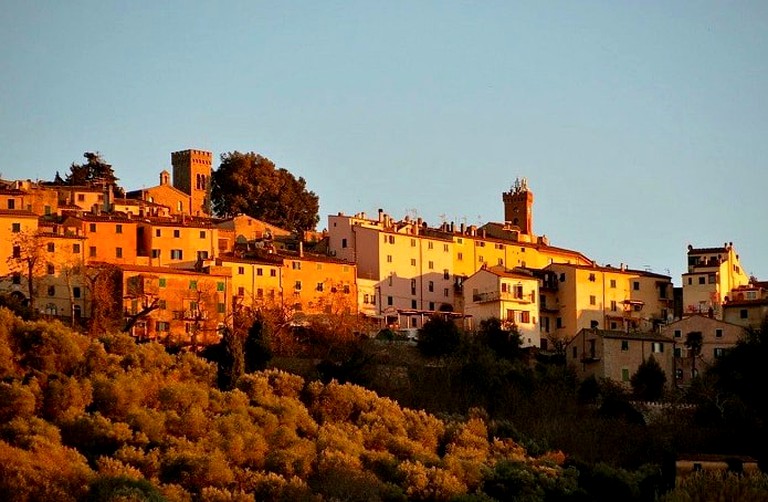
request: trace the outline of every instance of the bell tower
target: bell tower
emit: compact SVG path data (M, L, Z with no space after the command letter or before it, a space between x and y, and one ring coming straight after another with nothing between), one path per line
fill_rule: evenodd
M502 196L504 207L504 213L505 223L509 224L519 229L520 233L531 237L533 236L532 217L532 208L534 199L533 192L528 189L526 178L517 178L514 183L509 192L504 192Z
M171 153L171 161L173 173L173 186L191 197L191 215L207 216L211 215L210 202L210 183L212 168L212 153L208 151L196 150L184 150Z

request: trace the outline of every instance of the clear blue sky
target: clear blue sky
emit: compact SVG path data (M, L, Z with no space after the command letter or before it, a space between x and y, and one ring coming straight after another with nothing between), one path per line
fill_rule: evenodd
M534 230L556 245L577 249L599 261L670 273L679 285L687 244L703 247L734 241L746 270L768 280L768 173L768 2L441 2L414 1L334 2L45 2L5 0L0 18L0 171L5 178L49 178L81 159L83 151L101 151L128 189L157 184L159 171L170 166L170 152L191 147L212 150L215 155L234 150L257 151L305 179L321 200L321 229L329 213L385 210L398 219L413 209L434 226L444 217L469 223L503 219L501 193L519 176L526 176L535 194Z

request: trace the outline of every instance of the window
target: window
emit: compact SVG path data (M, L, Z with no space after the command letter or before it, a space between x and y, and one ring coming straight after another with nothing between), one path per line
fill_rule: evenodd
M391 296L387 296L387 304L388 306L392 306L393 304L393 297Z
M236 295L241 297L245 295L245 288L243 287L238 287L237 293L238 294Z
M225 283L223 282L217 282L217 290L218 292L222 292L225 291Z
M589 300L590 305L596 305L596 296L594 295L590 295Z
M89 256L92 257L96 257L97 255L97 248L94 246L90 246L89 249Z
M700 276L698 279L698 283L701 285L705 284L706 282L706 277L704 276Z
M48 244L47 242L47 251L50 252L55 252L55 245L53 242L49 242Z
M682 336L682 331L680 330L674 330L674 337L677 338L681 338Z
M431 250L433 249L433 242L429 241L431 242L428 242L428 249Z
M12 223L12 232L15 233L19 233L21 230L21 224L19 223Z
M44 208L44 215L49 216L52 214L52 209L50 205L45 205Z
M561 282L565 282L566 278L566 277L565 273L560 273L559 277L559 281Z
M513 297L517 299L522 299L523 297L523 288L522 284L517 284L512 286L512 289Z
M81 298L81 288L77 286L76 286L72 288L73 297L76 298Z
M117 247L116 250L116 258L122 258L123 256L123 250L121 247Z
M343 238L341 242L341 247L343 248L347 248L348 246L348 242L346 238Z
M170 323L163 321L157 321L155 326L157 332L168 332L170 327Z
M417 300L413 299L411 301L411 307L412 309L416 309L417 307Z
M160 250L158 249L152 249L151 252L151 257L155 259L160 258Z
M79 243L73 243L72 248L72 252L76 254L79 254L81 250L81 247Z
M638 291L640 290L640 282L638 281L633 281L633 290Z
M55 296L56 293L55 286L48 286L48 291L47 289L48 296Z
M629 369L627 368L622 368L621 372L622 376L622 380L623 382L627 382L630 380L630 376Z
M594 320L590 321L590 328L592 329L596 329L599 327L599 323L597 320Z
M226 308L224 303L218 303L217 306L217 311L219 314L223 314L226 313Z
M162 299L161 299L159 300L158 301L158 309L162 310L166 310L167 308L167 304L166 300Z
M298 281L295 281L294 288L296 291L300 291L302 288L302 283L300 280L296 280Z
M428 309L432 311L436 310L435 309L435 302L429 302L428 305Z
M520 322L524 324L527 324L531 322L530 319L530 312L528 311L521 311L519 317Z
M434 263L433 261L429 261L428 264L428 268L431 270L435 269L434 268Z
M270 272L270 276L272 277L276 277L276 269L271 269Z
M243 275L244 274L244 270L245 270L243 266L239 266L238 269L238 273L239 275Z
M708 274L708 283L711 284L715 284L716 282L716 274Z
M321 292L325 291L324 290L324 285L322 282L318 282L316 286L316 291Z
M428 284L428 291L430 292L434 292L434 283L433 281L429 281Z
M478 262L483 263L484 261L484 257L481 255L479 255L478 258Z
M449 252L449 245L447 244L443 244L443 251L445 252Z
M411 279L411 293L412 295L416 295L416 279Z
M651 347L652 354L653 353L663 353L664 351L664 344L661 342L652 342Z
M386 258L387 263L391 263L393 262L393 258L392 255L387 255Z
M497 265L502 266L503 264L503 258L498 258L497 261Z
M10 198L7 202L7 207L10 211L11 210L15 209L15 200L11 199Z
M721 358L725 355L725 349L723 348L714 348L714 356L716 359Z
M295 270L300 270L301 268L301 262L297 261L293 261L292 264L292 269Z
M715 333L716 338L722 338L723 334L723 330L721 329L717 329L716 328Z
M350 286L348 284L344 284L342 289L343 293L348 294L350 293Z
M622 340L621 343L621 350L624 351L628 351L629 349L629 341L627 340Z
M15 246L13 246L12 253L12 257L15 258L20 258L21 256L21 247L17 245Z
M410 246L412 247L416 247L416 239L412 239L414 238L410 239Z
M55 267L54 265L49 263L48 265L47 263L47 274L50 275L54 275L55 273Z
M690 277L689 276L687 281L688 285L692 285L692 278Z
M457 260L459 261L463 261L463 253L461 252L460 251L457 255Z
M417 264L416 259L412 259L410 260L411 266L416 266Z
M557 329L561 329L563 326L562 319L561 317L557 317L556 320L556 327Z
M202 230L199 233L199 238L201 239L205 239L206 237L206 231Z
M590 282L594 282L596 281L596 277L594 273L590 273L588 277L588 279Z
M616 281L615 279L611 279L609 283L610 287L615 289L616 287Z
M161 237L161 229L156 229L155 232L155 236L157 237Z
M610 305L610 310L614 312L618 311L617 310L617 303L615 300L611 300Z
M183 258L183 254L182 250L176 249L170 251L170 256L172 260L175 259L181 260Z
M91 223L90 225L89 223L89 232L95 232L97 231L97 227L95 223Z
M683 378L683 370L679 368L675 370L675 377L678 381L679 380Z
M746 309L741 309L740 312L740 318L743 319L747 319L748 317L748 310Z
M121 224L117 224L115 228L116 233L118 234L122 234L123 232L123 228Z
M197 290L197 284L198 286L197 280L190 280L189 283L189 290Z
M173 232L173 237L175 238L179 238L180 236L180 230L178 229L174 229Z
M573 347L572 352L572 358L577 358L577 347Z
M445 297L449 297L449 288L444 288L443 291L443 296Z
M208 257L208 251L204 250L201 250L197 252L197 260L206 260Z
M611 321L610 324L610 329L612 330L616 330L618 327L617 323L615 321Z
M158 283L159 283L159 287L162 288L166 287L167 283L167 279L163 277L160 277Z
M389 236L389 242L390 244L394 244L395 242L395 237L393 236Z

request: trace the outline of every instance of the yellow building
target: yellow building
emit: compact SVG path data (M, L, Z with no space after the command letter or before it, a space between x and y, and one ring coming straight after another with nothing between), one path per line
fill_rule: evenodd
M152 266L169 266L181 268L193 268L201 261L215 258L218 251L218 230L214 222L207 218L194 218L181 216L170 218L146 218L137 222L137 254L140 258L140 263Z
M85 244L87 248L85 256L88 261L97 262L104 262L116 264L135 264L137 259L137 220L123 214L99 212L95 213L84 213L79 216L69 216L64 219L62 225L74 234L84 236L87 240Z
M127 318L138 314L151 305L157 307L140 316L130 332L139 339L154 339L171 344L194 344L205 345L217 342L220 338L222 326L229 325L232 301L231 269L224 267L211 266L198 271L166 267L153 267L134 265L120 265L122 290L119 295Z
M749 277L742 268L732 243L726 243L723 247L715 248L696 248L688 245L688 268L686 273L682 274L683 288L683 313L707 313L711 310L715 317L719 319L723 319L722 305L728 293L740 286L749 285Z
M523 346L532 346L536 347L540 346L539 313L539 280L531 272L524 269L509 270L499 266L480 269L464 281L463 286L465 293L464 313L472 318L474 326L478 326L480 321L492 318L500 319L509 326L516 326L520 334Z
M649 272L628 269L622 265L618 268L552 263L543 270L552 274L545 281L547 287L542 287L541 310L541 323L542 337L550 343L570 340L578 331L587 328L622 331L649 331L669 320L673 305L671 277Z
M234 250L236 245L243 245L248 243L261 242L260 247L264 248L269 247L271 241L277 238L287 237L291 236L291 232L258 219L242 214L219 221L216 225L219 230L219 242L218 247L221 252L226 252Z
M192 199L188 194L173 186L170 181L170 173L164 170L160 174L160 184L156 186L132 191L126 193L126 198L145 201L152 204L156 204L168 207L171 214L175 215L192 214Z
M337 314L357 312L356 266L352 263L324 256L300 252L294 255L286 254L280 254L283 264L281 273L283 288L283 297L285 305L289 306L295 312L302 312L306 314Z
M363 213L353 216L338 215L329 217L329 250L335 257L357 265L357 277L368 282L362 296L365 305L365 295L376 303L377 314L382 316L388 324L407 323L407 327L418 327L436 311L455 311L453 260L453 242L449 234L425 227L421 221L408 219L396 223L392 218L380 211L378 220L369 220Z
M237 305L255 309L266 308L283 305L283 296L282 277L283 259L276 255L265 255L258 258L241 258L230 253L222 255L217 259L216 263L231 270L233 298Z

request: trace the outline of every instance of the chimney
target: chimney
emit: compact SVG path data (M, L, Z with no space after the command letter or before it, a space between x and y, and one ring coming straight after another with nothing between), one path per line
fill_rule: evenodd
M383 209L379 208L378 211L378 222L383 223L384 219L383 218Z
M108 213L112 211L114 200L114 193L112 184L107 184L104 188L104 201L103 199L104 207L104 212Z
M460 227L460 232L462 235L465 234L466 230L465 225L464 223L461 223L459 229Z

